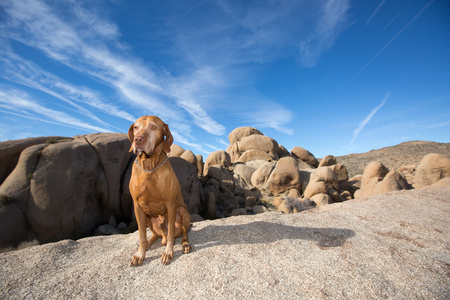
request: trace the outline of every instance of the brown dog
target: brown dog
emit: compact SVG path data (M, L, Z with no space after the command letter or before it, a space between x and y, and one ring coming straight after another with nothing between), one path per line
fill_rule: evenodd
M188 253L192 250L189 244L188 232L190 225L191 217L182 197L180 184L174 172L167 155L173 142L173 138L168 126L160 118L153 116L142 116L129 128L128 137L132 143L131 149L137 156L132 169L132 174L129 186L131 195L133 199L136 218L138 226L140 244L138 250L132 257L131 265L136 266L141 265L146 255L146 250L157 240L161 237L163 245L167 245L162 256L162 264L168 264L173 257L173 250L175 237L183 236L182 241L182 248L184 253ZM146 226L150 228L153 234L151 238L147 241Z

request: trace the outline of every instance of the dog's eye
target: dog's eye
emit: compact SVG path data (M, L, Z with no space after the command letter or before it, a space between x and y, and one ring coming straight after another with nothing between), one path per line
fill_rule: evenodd
M151 130L156 130L158 128L154 125L152 125L151 128Z

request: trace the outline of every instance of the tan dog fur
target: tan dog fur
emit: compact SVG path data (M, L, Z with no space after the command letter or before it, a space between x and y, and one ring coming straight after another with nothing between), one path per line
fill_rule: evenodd
M167 155L173 142L173 138L168 126L160 118L153 116L143 116L130 126L128 133L128 137L132 143L130 150L136 154L139 166L133 163L132 174L129 186L131 195L133 199L136 218L138 226L140 244L137 252L132 256L131 265L136 266L141 265L146 255L146 250L157 240L162 237L162 244L166 246L161 259L163 264L168 264L173 257L174 238L182 235L183 252L188 254L191 250L189 243L188 232L190 225L191 217L182 197L180 184L174 172ZM147 241L146 230L147 225L154 235Z

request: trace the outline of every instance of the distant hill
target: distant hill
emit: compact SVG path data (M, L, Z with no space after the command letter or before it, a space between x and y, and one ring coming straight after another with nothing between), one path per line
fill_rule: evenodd
M409 141L393 146L370 151L365 153L353 154L336 157L338 163L343 164L347 167L349 173L349 177L353 177L355 175L363 173L365 167L372 161L378 161L385 165L390 170L399 168L408 165L417 165L426 154L432 153L436 153L448 156L450 157L450 143L440 143L425 141Z

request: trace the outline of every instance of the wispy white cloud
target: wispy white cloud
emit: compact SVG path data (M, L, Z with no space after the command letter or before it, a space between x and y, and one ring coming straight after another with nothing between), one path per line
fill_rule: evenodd
M446 117L441 121L439 120L443 118L440 116L435 116L433 120L429 119L418 121L414 123L408 123L405 127L413 128L416 130L427 130L440 128L450 126L450 122L445 120L449 119Z
M322 54L329 50L335 42L338 36L342 31L345 25L347 18L347 13L349 9L349 4L347 0L329 0L322 6L320 15L317 21L315 31L300 43L300 60L303 65L307 67L315 66L318 62Z
M205 154L208 154L209 152L205 150L204 146L198 143L193 142L194 138L190 137L186 138L185 135L181 135L177 132L179 131L171 131L171 132L173 135L174 139L176 142L176 144L181 144L186 146L193 151Z
M250 63L261 64L291 55L300 55L302 65L313 66L318 62L322 54L331 48L339 35L345 27L349 5L348 0L324 0L311 2L289 1L273 1L261 3L261 1L248 1L244 3L221 0L218 7L213 7L206 5L201 5L205 18L192 20L192 10L182 6L176 9L172 18L167 22L174 44L188 59L185 63L196 68L203 69L211 68L220 70L221 77L217 72L208 77L221 80L222 88L232 84L241 85L247 81L246 76L239 76L243 64ZM288 108L277 105L280 109L274 113L269 110L265 111L261 110L256 112L253 104L250 109L244 109L244 113L234 113L235 117L240 118L242 122L249 122L262 128L273 128L290 134L294 131L288 126L293 114ZM242 82L230 82L230 78L241 78ZM314 22L314 27L310 24L315 16L312 11L319 16ZM238 106L242 111L243 104L235 102L231 105ZM216 89L216 96L210 99L216 99L217 95L223 94ZM273 104L277 100L267 100ZM229 39L230 34L235 38ZM261 123L261 119L268 121ZM302 48L299 53L299 44ZM208 16L214 16L213 20ZM262 105L258 100L258 106Z
M88 124L66 113L49 108L42 105L30 98L29 95L21 91L11 90L4 91L0 90L0 107L2 107L4 112L35 120L75 128L80 128L92 132L107 132L108 130L101 127Z
M389 97L390 93L391 92L387 92L384 98L381 103L370 112L366 117L358 126L353 132L353 137L349 145L349 146L353 145L360 133L364 128L371 120L378 111L380 109L385 105Z
M382 0L381 2L372 14L366 22L365 25L366 27L370 22L380 9L382 7L386 0Z
M75 2L70 2L69 9L64 12L70 16L62 19L55 9L48 6L43 2L32 0L9 2L4 6L11 19L7 25L9 30L3 30L9 38L14 39L32 47L39 48L51 58L83 74L87 74L108 85L114 89L128 102L135 108L141 109L143 114L153 114L164 115L175 123L188 123L192 119L196 125L212 134L221 135L224 131L224 127L210 117L206 111L197 103L194 96L189 100L174 98L174 91L169 90L170 86L164 86L171 78L164 74L156 75L151 67L143 65L139 59L128 53L120 53L121 49L115 48L119 34L117 28L105 20L100 20Z
M289 1L280 0L268 1L249 0L244 2L221 0L207 4L199 5L203 11L203 17L192 20L192 5L176 7L172 16L167 22L174 43L189 59L192 64L197 66L212 65L223 67L240 65L246 63L265 63L298 53L300 44L302 45L300 55L305 62L312 65L312 60L318 61L321 54L330 48L344 27L349 7L348 0Z
M211 67L201 67L191 74L177 78L173 78L167 86L167 95L174 100L177 105L182 108L191 116L194 123L207 132L216 135L223 135L226 130L224 126L216 121L206 113L205 108L218 101L220 93L226 83L221 74Z
M304 14L301 9L306 4L295 1L288 1L278 0L265 2L250 0L245 2L221 0L204 3L194 8L190 3L182 4L173 7L172 14L167 20L171 38L176 46L183 54L187 58L186 62L196 66L213 66L223 67L234 66L250 62L262 63L270 61L283 55L286 51L286 47L296 40L294 35L303 29L292 27L292 20L301 20ZM202 18L192 19L192 13L196 8L202 11Z
M260 1L248 1L244 4L223 0L217 2L220 7L201 6L203 10L214 13L204 13L205 18L185 20L192 17L191 10L187 14L185 7L176 8L172 19L167 22L174 45L189 59L184 63L208 75L202 77L199 72L193 72L185 82L178 81L176 89L171 89L180 105L200 95L205 97L197 100L202 107L208 103L219 104L222 99L217 95L227 95L224 91L230 86L234 87L245 84L248 79L243 75L242 65L248 63L263 64L292 54L297 55L299 42L307 38L311 39L310 55L304 55L305 60L318 62L321 54L329 49L345 26L349 6L347 0L330 0L313 2L275 1L261 3ZM249 97L235 94L228 98L229 106L228 115L237 119L240 123L261 128L271 128L289 134L295 133L290 125L294 113L287 107L276 103L276 99L259 99L256 92ZM311 11L319 12L320 18L311 26ZM208 120L207 125L212 127L218 132L222 127ZM229 78L241 78L241 82L232 82ZM210 90L205 90L204 86L214 87ZM237 38L229 39L230 33ZM214 21L208 16L214 15ZM201 94L197 90L200 86ZM199 122L196 126L203 126Z
M442 122L440 123L436 123L430 124L427 126L429 129L438 128L449 126L450 126L450 122Z
M220 148L210 144L205 144L205 146L206 146L213 150L214 151L215 151L224 150Z
M348 82L349 83L355 78L371 64L382 52L404 32L407 28L413 24L416 20L435 0L431 0L405 25L402 29L395 34L393 38L386 43L366 64L354 75L351 78Z
M289 110L275 103L267 101L261 101L258 106L258 108L255 108L253 112L246 113L247 122L249 126L255 127L259 129L270 128L283 133L290 135L294 135L294 130L287 126L292 120L292 112Z
M89 88L68 83L67 81L51 73L44 70L36 64L8 51L0 52L0 67L3 71L0 76L10 81L38 90L47 94L68 104L82 114L103 125L112 128L116 127L103 121L89 110L79 104L84 104L96 108L105 113L131 121L135 119L132 115L124 111L120 110L114 105L107 103L99 93Z
M226 147L230 146L229 145L229 142L226 142L222 139L217 139L220 144Z
M86 2L73 0L69 0L72 6L74 13L76 17L75 21L77 21L77 27L86 27L86 34L92 33L93 38L101 37L108 40L116 41L121 35L119 30L117 26L113 23L104 18L100 17L100 15L103 11L104 14L104 8L97 9L91 6L88 8L83 7L83 5L87 4ZM101 11L97 10L101 9Z
M247 75L255 64L262 64L297 53L303 66L316 65L321 56L332 47L340 33L345 28L349 6L349 0L291 1L277 0L263 3L259 1L233 2L224 0L208 3L202 3L194 7L189 3L175 5L163 21L165 25L164 40L169 40L169 54L180 68L172 72L159 69L135 55L121 40L122 35L118 26L107 18L107 14L99 14L102 9L88 3L74 0L50 3L37 0L18 1L3 1L2 5L8 16L0 25L0 35L39 50L56 63L90 79L114 92L114 97L120 101L120 105L113 105L102 95L93 89L69 83L69 79L54 75L44 66L33 65L23 57L5 56L4 65L8 65L9 80L43 92L65 103L78 113L93 120L102 128L114 128L88 108L94 107L100 111L130 121L135 118L131 112L159 115L170 124L176 141L203 151L203 146L196 143L191 131L198 128L210 134L220 136L227 130L220 120L221 115L210 111L223 109L222 101L228 101L228 115L255 127L275 129L293 135L290 125L293 113L289 108L276 104L274 99L258 101L258 109L248 99L244 106L238 101L228 100L239 98L232 89L238 90L251 85ZM209 13L203 13L201 18L192 18L191 11L204 9ZM250 69L242 65L252 63Z

